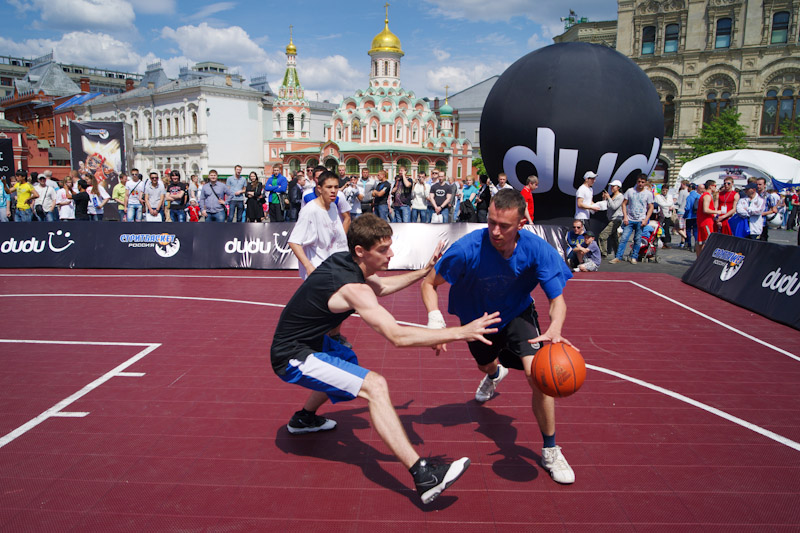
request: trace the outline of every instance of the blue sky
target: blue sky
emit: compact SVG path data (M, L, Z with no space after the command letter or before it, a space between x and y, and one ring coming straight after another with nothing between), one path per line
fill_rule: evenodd
M211 2L176 0L6 0L0 7L5 32L0 37L0 54L34 58L53 50L57 61L143 73L146 64L160 60L168 75L176 78L179 68L203 61L220 61L247 78L265 74L275 90L285 68L285 48L289 38L289 24L293 25L300 79L310 97L336 101L367 85L369 64L367 53L373 37L383 29L384 1L355 0L346 2L306 0L282 1L246 0ZM568 15L570 8L592 21L616 19L617 4L612 0L576 0L568 4L554 0L506 0L500 3L483 0L398 0L389 4L390 29L400 38L404 52L401 74L403 86L422 96L444 96L444 86L449 84L451 94L502 71L525 53L552 43L552 37L564 31L560 17Z

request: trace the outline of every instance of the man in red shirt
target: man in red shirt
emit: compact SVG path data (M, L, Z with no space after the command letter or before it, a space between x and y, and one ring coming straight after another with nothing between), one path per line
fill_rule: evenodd
M696 249L696 254L698 258L705 243L714 231L717 215L725 213L721 210L715 209L713 196L717 189L717 185L715 180L707 180L705 184L706 192L703 193L699 199L697 216L698 234Z
M526 185L522 188L521 193L527 205L525 216L526 216L526 224L533 224L534 212L534 203L532 195L533 191L535 191L538 186L538 177L534 175L527 178Z

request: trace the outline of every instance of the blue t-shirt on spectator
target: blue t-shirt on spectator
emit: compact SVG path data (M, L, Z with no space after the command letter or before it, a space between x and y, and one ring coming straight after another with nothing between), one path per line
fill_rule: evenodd
M533 301L530 294L536 286L540 284L548 298L553 299L561 295L567 281L573 276L564 261L550 244L529 231L520 231L515 250L509 259L504 259L492 245L489 238L488 229L474 231L455 242L445 253L436 266L436 271L450 284L448 312L459 317L461 323L465 324L482 316L484 312L500 312L501 322L494 327L502 328L524 311Z

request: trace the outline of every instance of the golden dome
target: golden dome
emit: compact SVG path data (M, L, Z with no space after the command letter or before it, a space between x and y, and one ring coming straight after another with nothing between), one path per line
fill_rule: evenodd
M389 30L388 25L388 12L385 21L385 26L383 30L375 36L372 42L372 46L368 53L371 54L375 52L391 52L400 54L401 56L404 55L399 38Z
M290 25L290 42L288 46L287 44L286 50L286 54L289 55L296 55L297 51L296 47L293 43L292 34L293 26Z

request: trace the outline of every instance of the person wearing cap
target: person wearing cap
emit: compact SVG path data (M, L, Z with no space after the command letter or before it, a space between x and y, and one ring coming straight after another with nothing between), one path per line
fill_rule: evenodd
M591 214L599 210L599 207L591 201L594 194L592 188L595 182L597 174L591 171L587 171L584 175L584 183L577 189L576 196L576 206L575 219L586 220L590 218Z
M754 240L758 240L763 230L763 219L762 215L764 211L765 201L758 193L758 187L756 183L750 182L744 188L744 194L737 203L736 208L737 215L748 220L749 226L749 232L747 238Z
M607 203L607 212L609 221L605 228L600 232L597 244L600 250L601 257L605 257L609 254L615 256L619 241L618 230L622 223L623 219L622 204L624 197L620 191L622 184L620 180L612 180L609 186L611 192L603 191L602 196Z
M34 209L35 220L51 222L56 220L55 210L56 204L56 189L47 183L47 176L40 173L37 177L37 182L34 187L38 195L33 205Z
M595 239L595 234L591 231L587 230L584 234L584 242L580 251L576 249L575 253L577 260L577 266L573 268L573 272L589 272L598 270L602 260L601 251Z

